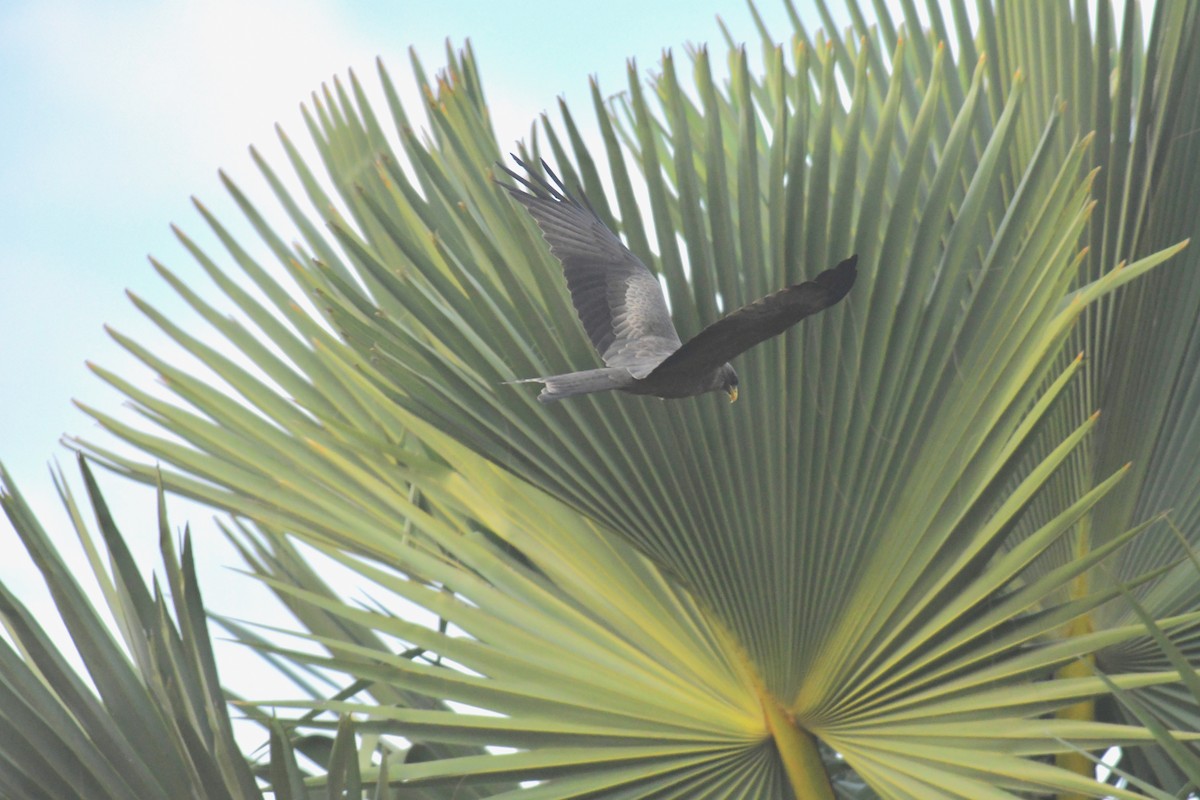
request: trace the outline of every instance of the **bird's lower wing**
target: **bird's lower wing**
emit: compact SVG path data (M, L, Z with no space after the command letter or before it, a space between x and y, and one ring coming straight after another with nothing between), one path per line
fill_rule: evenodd
M857 276L857 255L843 261L833 268L820 273L815 279L787 287L740 308L707 327L664 360L649 375L654 377L664 377L670 374L700 374L719 367L754 346L782 333L805 318L836 304L849 292Z

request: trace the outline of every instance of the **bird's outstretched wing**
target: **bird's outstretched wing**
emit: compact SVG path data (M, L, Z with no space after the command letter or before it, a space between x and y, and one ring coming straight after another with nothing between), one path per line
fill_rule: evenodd
M575 199L545 162L541 162L554 185L534 173L523 161L513 156L515 162L529 173L528 179L502 165L497 165L529 191L501 182L513 197L524 205L540 228L554 256L562 263L572 302L590 340L607 365L627 367L640 378L681 345L657 279L585 203Z
M761 298L732 312L704 329L661 363L650 373L651 377L666 377L672 374L697 375L719 367L750 348L781 333L802 320L835 304L847 294L855 282L857 258L855 254L834 267L819 274L815 279L790 286Z

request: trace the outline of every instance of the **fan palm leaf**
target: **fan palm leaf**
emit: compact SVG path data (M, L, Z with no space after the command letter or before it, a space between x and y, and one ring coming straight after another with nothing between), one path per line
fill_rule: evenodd
M662 280L682 339L727 310L858 253L860 280L844 304L739 359L744 401L733 409L711 397L676 404L601 395L545 407L508 379L574 370L593 357L552 258L532 222L491 179L500 157L470 48L431 83L417 67L430 129L418 135L381 66L394 141L352 77L315 96L306 120L337 196L334 200L281 133L306 198L294 197L262 158L258 165L301 240L289 247L232 181L226 184L276 264L270 269L198 205L240 276L179 236L252 328L225 316L161 264L155 267L214 328L255 364L252 371L135 297L137 306L224 383L224 389L116 332L117 339L166 380L173 402L97 366L158 431L88 408L103 425L162 463L165 485L254 522L240 537L262 577L310 615L438 654L459 668L424 664L340 632L311 631L322 657L263 644L275 655L368 678L386 696L452 699L504 717L337 700L324 709L360 712L384 731L444 745L509 745L515 754L456 753L380 771L409 784L526 796L832 797L815 742L833 746L876 791L887 797L1009 797L1036 790L1133 796L1033 757L1153 739L1141 725L1044 716L1116 688L1147 692L1178 679L1172 667L1053 676L1079 659L1132 647L1147 634L1138 620L1093 625L1122 599L1121 588L1088 582L1089 570L1116 552L1160 553L1171 536L1158 502L1130 503L1151 472L1116 456L1122 445L1152 439L1107 364L1148 365L1135 341L1155 329L1133 311L1168 295L1182 305L1196 273L1178 264L1191 219L1156 205L1197 168L1178 148L1199 83L1192 74L1196 14L1182 5L1159 10L1144 52L1131 11L1118 47L1104 11L1094 26L1066 2L981 8L977 30L955 3L955 48L933 4L928 31L909 18L905 37L890 22L840 41L797 29L789 47L767 46L761 77L743 48L730 49L728 77L717 79L708 49L692 52L693 90L670 55L650 82L630 64L628 91L612 100L591 86L607 167L595 160L565 105L561 129L544 119L521 153L531 164L544 155ZM355 609L275 572L292 535L357 571L381 591L431 609L456 629L428 630L380 610ZM1190 319L1174 316L1155 419L1184 427ZM1122 560L1148 597L1176 583L1166 556ZM125 475L152 481L154 467L92 442L79 446ZM1190 630L1196 606L1179 600L1152 613L1167 632ZM1080 545L1102 510L1108 531Z
M89 532L80 508L59 471L55 476L60 495L93 568L120 635L111 633L6 472L0 467L0 504L42 574L88 675L82 678L26 606L0 586L0 616L9 638L0 641L0 796L18 798L190 798L209 800L262 797L249 765L237 748L208 635L203 605L196 585L190 541L185 537L182 552L177 553L168 528L163 498L160 492L159 522L164 561L172 597L166 598L158 584L146 587L87 466L81 462L81 469L103 540L102 549Z

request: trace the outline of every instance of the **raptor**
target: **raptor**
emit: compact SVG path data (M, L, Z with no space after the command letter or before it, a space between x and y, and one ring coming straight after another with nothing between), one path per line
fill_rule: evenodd
M853 255L810 280L783 288L729 313L683 344L679 338L657 278L598 217L586 200L575 199L545 161L541 163L552 183L539 176L520 159L512 156L528 177L498 165L524 188L501 183L531 214L549 245L550 251L561 263L576 313L605 367L514 381L518 383L537 382L545 385L537 399L545 403L583 394L614 390L666 398L685 398L721 389L733 402L738 396L738 376L729 361L758 344L780 334L802 320L839 302L855 283L857 256Z

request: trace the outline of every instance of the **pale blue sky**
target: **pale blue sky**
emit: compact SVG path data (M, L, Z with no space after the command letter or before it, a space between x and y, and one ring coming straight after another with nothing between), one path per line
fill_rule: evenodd
M240 217L216 180L222 167L256 199L269 204L269 195L252 166L245 147L254 142L280 170L284 168L272 127L277 121L297 139L305 138L297 106L323 81L351 67L373 88L375 56L382 56L400 85L410 86L407 47L413 44L430 71L442 65L445 38L472 39L503 145L528 130L529 121L563 95L582 112L590 107L586 78L593 72L610 92L622 88L627 56L650 68L664 49L688 42L721 42L718 13L739 40L759 41L746 6L737 0L462 2L290 0L187 0L176 2L61 0L10 0L0 5L0 94L6 114L0 140L0 457L64 546L70 565L86 575L47 474L46 462L59 457L73 479L75 466L57 440L64 433L98 436L95 426L70 404L73 397L112 412L120 400L83 366L90 359L127 376L150 380L101 330L106 323L150 345L160 339L123 294L127 288L170 312L180 306L145 260L152 253L198 289L209 285L169 232L172 221L194 235L204 232L188 198L195 193L226 223ZM253 582L222 569L236 563L202 508L172 504L173 525L191 522L197 532L202 586L213 609L261 621L272 621ZM102 481L138 556L148 568L156 559L153 499L146 491L109 479ZM0 578L39 611L49 611L39 579L18 549L7 520L0 520ZM783 3L764 2L761 13L778 38L789 34ZM240 661L228 674L250 675L254 659L222 652L222 658ZM821 26L808 0L796 3L811 30ZM63 635L49 613L39 613L53 634Z

